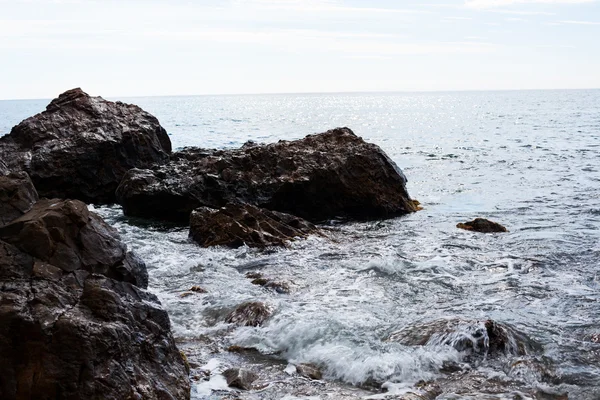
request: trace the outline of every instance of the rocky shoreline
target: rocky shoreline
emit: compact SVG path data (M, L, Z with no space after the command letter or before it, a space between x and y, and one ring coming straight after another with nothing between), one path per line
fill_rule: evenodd
M419 203L409 197L403 172L378 146L366 142L347 128L338 128L297 140L263 145L250 142L238 149L222 150L187 148L173 153L168 135L156 118L138 107L88 96L82 89L72 89L55 98L43 112L25 120L0 140L0 279L2 298L0 305L0 398L139 399L190 399L190 363L177 346L172 335L169 318L156 297L147 291L148 275L144 262L127 248L116 231L84 204L120 204L126 215L190 226L189 238L201 246L257 247L286 246L292 241L312 235L327 236L320 223L332 220L366 220L390 218L420 210ZM464 364L444 365L448 378L440 382L455 386L460 376L480 379L470 366L485 357L520 356L536 371L539 345L510 326L490 321L436 321L391 334L387 340L418 347L435 340L470 354ZM259 326L269 320L273 310L261 302L246 302L231 310L224 322L242 326ZM229 386L260 391L262 375L241 368L222 372ZM318 365L300 364L291 372L278 366L271 371L271 379L284 373L321 382L323 374ZM254 284L279 293L289 293L289 284L251 272L246 275ZM434 399L440 394L439 383L423 382L402 399ZM506 232L505 227L480 219L458 227L479 232ZM231 353L256 354L255 348L228 348ZM381 382L371 382L365 390L384 390ZM201 379L198 366L192 363L192 380ZM194 286L185 295L203 294L203 288Z

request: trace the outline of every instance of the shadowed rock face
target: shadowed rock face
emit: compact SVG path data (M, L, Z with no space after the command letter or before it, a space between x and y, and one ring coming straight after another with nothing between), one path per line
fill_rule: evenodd
M18 172L4 176L0 175L0 227L19 217L29 210L38 199L38 194L29 177L25 172Z
M4 400L29 399L115 399L190 399L190 389L187 369L171 335L169 318L155 296L140 288L147 284L147 275L144 264L125 248L117 233L79 201L45 200L39 202L28 212L0 229L0 398Z
M202 207L192 212L190 220L190 237L195 241L205 247L219 245L238 247L245 244L251 247L282 246L297 237L304 237L312 233L317 233L318 229L312 224L300 218L287 214L265 210L247 204L243 205L230 204L218 210Z
M134 167L143 168L168 161L171 145L168 136L156 118L134 105L107 101L99 97L91 97L80 89L72 89L62 94L48 105L45 111L23 121L12 129L9 135L0 138L0 157L7 168L13 171L27 171L40 195L44 197L75 198L90 203L109 203L115 200L114 192L125 172Z
M339 128L294 141L283 141L267 145L248 144L239 149L225 150L186 149L173 155L171 163L148 170L135 169L128 172L117 190L117 199L128 215L187 222L191 211L202 206L219 209L229 203L247 203L270 210L288 213L313 221L337 217L360 219L388 217L415 211L416 207L406 191L406 179L400 170L378 146L367 143L347 128Z

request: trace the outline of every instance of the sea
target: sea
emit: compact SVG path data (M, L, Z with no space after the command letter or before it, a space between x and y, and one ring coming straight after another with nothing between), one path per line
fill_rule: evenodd
M424 399L600 399L600 90L240 95L215 96L112 98L137 105L156 116L169 134L174 147L196 146L208 148L237 148L249 140L266 143L295 139L346 125L365 140L377 144L403 169L411 197L420 201L423 211L383 221L325 223L329 234L295 241L285 248L260 250L248 248L201 248L189 240L187 228L124 217L119 206L91 206L119 231L125 242L147 262L150 276L149 290L157 295L169 314L175 338L191 363L192 399L325 399L398 398L410 391ZM525 355L512 351L493 356L483 349L455 346L472 339L488 319L528 337L537 346ZM264 301L274 314L260 327L238 327L225 323L225 315L244 301ZM0 101L0 136L26 117L42 111L50 100ZM227 387L221 372L228 367L245 367L260 374L254 390L240 391ZM508 233L484 234L456 229L456 224L480 216L506 225ZM389 339L399 332L426 330L432 326L446 326L422 343L400 343ZM248 271L288 285L290 293L282 293L251 283ZM308 362L320 367L324 378L314 381L299 377L294 366ZM435 397L424 397L427 385L437 386ZM198 285L207 293L188 291Z

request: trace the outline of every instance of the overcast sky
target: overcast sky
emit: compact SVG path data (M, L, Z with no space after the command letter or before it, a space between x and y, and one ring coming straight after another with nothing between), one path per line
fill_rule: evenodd
M436 0L414 1L370 0L189 0L0 0L0 99L33 98L52 98L66 89L79 86L91 94L111 96L302 92L463 90L546 88L600 88L600 2L592 0Z

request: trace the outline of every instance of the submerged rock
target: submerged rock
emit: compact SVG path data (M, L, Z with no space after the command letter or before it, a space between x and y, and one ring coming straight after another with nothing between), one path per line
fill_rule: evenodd
M503 226L495 222L482 218L477 218L472 221L457 224L456 227L461 229L478 232L485 233L492 233L507 232L507 229Z
M237 388L245 390L250 390L253 388L252 383L258 379L258 375L246 369L238 368L232 368L224 371L223 375L226 379L228 386Z
M40 195L44 197L74 198L93 203L109 203L115 200L114 192L126 171L134 167L145 168L168 161L171 150L171 144L167 134L155 117L134 105L107 101L99 97L91 97L80 89L72 89L62 94L48 105L45 111L23 121L12 129L9 135L0 138L0 157L9 169L15 171L23 170L28 172Z
M49 200L39 202L27 213L0 230L0 398L8 400L19 399L189 399L190 393L188 371L171 335L169 318L156 297L135 285L146 286L145 266L130 253L114 231L80 202Z
M19 217L29 210L38 199L38 194L27 174L23 172L18 172L4 176L0 174L0 227Z
M272 315L272 311L266 304L259 302L248 302L240 305L226 317L225 322L229 323L233 323L244 326L260 326Z
M253 247L282 246L295 238L304 237L312 233L317 233L318 229L312 224L300 218L288 214L261 209L247 204L230 204L218 210L202 207L193 211L190 218L190 237L199 244L205 247L220 245L235 247L245 245Z
M501 324L492 320L480 321L474 321L455 319L443 319L409 326L391 334L387 340L398 342L405 345L414 346L418 345L427 346L448 345L468 355L479 354L493 356L502 354L511 355L526 355L541 349L539 345L523 333L506 324Z
M406 178L396 165L378 146L366 142L347 128L338 128L320 134L310 135L301 140L285 141L267 145L248 145L232 150L187 149L173 154L171 163L148 170L135 169L128 172L117 190L118 201L129 215L187 222L191 211L199 207L220 208L229 203L246 203L270 210L293 214L311 221L317 221L338 217L359 219L384 218L416 211L418 206L410 198L406 189Z

